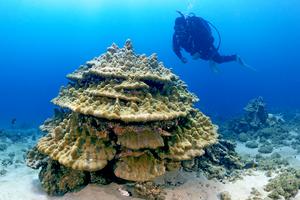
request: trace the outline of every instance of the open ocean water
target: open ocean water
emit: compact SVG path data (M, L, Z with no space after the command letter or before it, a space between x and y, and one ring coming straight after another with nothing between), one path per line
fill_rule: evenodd
M300 80L300 0L253 0L249 1L239 0L71 0L0 0L0 146L0 180L9 170L8 157L20 168L23 158L12 154L24 153L27 149L35 144L40 135L36 129L44 120L53 115L54 105L49 101L57 96L60 87L67 84L66 75L76 69L87 61L105 52L107 47L114 43L122 48L127 38L131 39L136 53L150 55L156 52L159 60L187 83L189 90L197 95L201 100L195 105L220 127L220 134L226 139L234 140L237 146L236 150L241 155L249 154L253 157L262 152L268 155L276 151L289 160L295 169L300 168ZM207 20L216 26L221 36L220 53L226 55L239 54L255 71L244 68L234 62L219 65L220 73L213 73L207 61L193 60L191 56L183 51L183 55L189 60L184 65L172 51L172 37L174 30L174 21L178 16L177 10L186 14L193 13ZM248 119L243 109L250 100L261 96L266 104L264 112L269 116L268 124L256 129L243 130L238 123L233 123L231 119ZM20 198L9 193L1 197L1 193L9 187L0 184L0 200ZM216 45L219 41L216 31L212 28ZM28 195L23 200L32 200L38 197ZM182 197L177 200L190 200L195 198ZM236 127L241 128L234 133L230 132ZM252 147L256 141L258 147ZM293 155L293 159L285 155ZM259 166L264 165L257 161ZM226 189L231 192L230 186ZM28 175L28 171L22 172ZM300 199L299 195L294 199ZM15 148L10 146L16 144Z

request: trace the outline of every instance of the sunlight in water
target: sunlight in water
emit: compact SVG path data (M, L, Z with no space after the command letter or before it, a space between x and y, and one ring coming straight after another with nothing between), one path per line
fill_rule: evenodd
M36 0L24 0L22 1L23 5L28 5L42 7L46 7L51 9L54 8L78 8L86 10L94 10L99 9L104 2L103 1L103 0L63 0L64 1L58 0L42 0L44 1Z
M192 0L188 1L187 11L190 11L194 8L195 0Z
M196 10L199 5L199 0L198 1L196 0L188 0L187 3L186 9L185 12L187 14L193 12L195 12L195 8Z

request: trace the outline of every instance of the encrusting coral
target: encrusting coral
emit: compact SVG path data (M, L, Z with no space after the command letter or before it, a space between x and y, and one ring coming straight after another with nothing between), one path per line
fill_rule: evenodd
M88 183L88 179L85 172L76 170L73 170L62 165L61 165L55 161L51 160L49 160L47 166L43 167L39 174L39 179L43 188L48 194L53 195L58 195L63 194L69 191L72 191L78 188L87 184Z
M267 195L272 199L283 199L283 198L287 200L292 198L296 196L299 190L300 186L300 171L292 168L288 168L286 171L278 175L274 178L270 180L268 184L266 185L265 190L270 193Z
M128 40L122 49L113 44L104 54L88 62L72 73L66 76L71 80L69 84L61 89L59 95L51 101L63 109L56 111L56 115L51 119L47 120L41 128L47 134L39 140L35 150L49 158L47 163L41 166L40 178L46 191L51 194L61 194L98 179L97 174L103 170L110 171L114 177L131 181L143 182L148 181L164 174L166 170L179 167L181 161L190 160L205 153L204 149L217 142L216 128L209 118L193 107L198 98L187 90L187 86L158 60L155 54L148 57L134 53L131 42ZM58 178L51 172L56 169L62 173ZM34 162L33 158L40 158L30 153L30 163ZM78 174L80 181L72 183ZM67 184L63 181L72 181Z
M116 153L114 146L109 140L108 135L105 131L98 130L90 124L92 123L91 118L84 116L80 116L76 113L72 113L56 126L54 130L50 131L48 135L40 139L39 143L37 145L38 150L42 153L48 155L51 159L56 160L64 166L72 168L76 170L93 171L99 170L103 168L107 165L108 161L113 159Z
M123 157L117 162L115 171L114 172L116 176L121 178L123 179L142 182L146 180L151 180L158 176L162 175L165 173L165 169L164 162L155 158L151 153L147 152L146 152L141 155L134 155Z

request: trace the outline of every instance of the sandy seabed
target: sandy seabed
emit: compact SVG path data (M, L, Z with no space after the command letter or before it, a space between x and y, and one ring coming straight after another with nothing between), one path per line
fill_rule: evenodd
M265 196L267 196L263 189L264 185L267 184L269 178L264 175L264 172L254 171L252 175L245 175L242 180L238 180L235 182L222 183L216 180L207 180L204 176L197 177L197 173L183 172L170 173L160 179L173 179L176 181L186 182L179 186L168 188L164 190L167 191L166 200L219 200L218 194L223 191L227 191L231 194L232 200L246 200L249 196L251 191L254 187ZM0 200L101 200L132 200L137 198L122 196L118 189L123 187L116 184L112 184L105 186L89 185L78 192L69 193L61 197L50 197L45 194L40 186L38 179L38 171L30 169L24 166L25 167L20 167L8 173L5 177L1 177L0 188ZM294 200L300 200L300 195L298 195Z
M118 189L122 187L121 185L113 184L105 186L90 185L86 187L78 192L69 193L61 197L49 197L43 192L39 184L38 178L38 172L30 169L24 166L16 169L7 174L6 176L1 178L0 187L1 195L0 200L98 200L100 199L115 200L138 199L136 198L122 196ZM249 196L252 187L261 188L259 191L263 191L263 187L267 182L268 180L262 172L256 172L251 176L245 176L243 180L240 180L234 183L228 183L224 184L215 180L207 180L204 176L197 177L195 173L183 172L173 173L175 172L167 174L164 178L178 179L176 180L186 182L180 186L165 189L166 193L167 191L166 200L218 200L218 194L222 191L228 191L232 196L232 200L240 200L245 199Z

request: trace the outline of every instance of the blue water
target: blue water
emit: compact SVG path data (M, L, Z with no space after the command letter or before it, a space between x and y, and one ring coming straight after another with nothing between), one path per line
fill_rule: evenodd
M53 107L50 100L58 94L59 88L67 82L65 75L75 69L86 61L104 52L113 41L121 47L127 38L132 38L136 52L150 54L157 51L160 60L164 62L167 67L172 67L181 78L188 83L190 90L196 93L200 98L200 102L197 106L207 113L213 116L227 116L239 113L248 100L257 96L263 96L271 109L300 109L300 49L300 2L296 0L274 0L270 1L254 0L249 1L233 0L135 0L42 0L0 0L0 64L1 68L0 79L0 124L5 125L9 124L11 119L16 117L18 123L31 123L38 124L51 115ZM217 74L211 72L206 62L200 60L194 61L187 55L189 63L184 65L176 57L172 51L171 44L174 20L177 16L175 10L180 10L184 12L194 12L215 24L221 33L222 37L221 52L225 54L238 53L253 67L257 69L256 73L243 69L235 63L220 65L221 73Z

